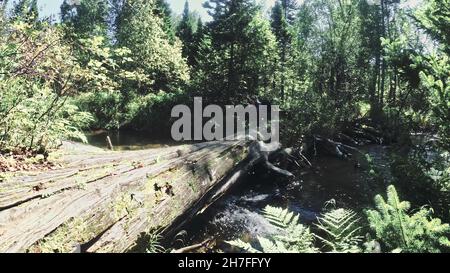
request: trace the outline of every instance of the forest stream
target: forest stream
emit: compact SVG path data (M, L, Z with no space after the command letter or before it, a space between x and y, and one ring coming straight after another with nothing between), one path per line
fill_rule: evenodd
M391 179L389 158L391 153L389 146L375 145L358 146L350 158L342 159L336 157L320 154L310 156L312 167L308 168L298 168L291 170L296 175L295 179L289 180L262 168L255 170L245 178L225 196L191 221L185 225L175 238L169 240L164 245L169 248L178 248L202 243L206 240L212 239L207 248L201 248L199 252L224 252L235 251L224 241L237 239L252 242L259 236L276 233L277 231L262 215L261 210L268 205L287 208L299 214L302 223L310 224L315 220L325 206L333 206L352 209L361 212L366 208L370 206L374 196L385 189ZM177 144L152 139L145 135L132 131L102 132L88 135L89 144L103 148L108 148L105 139L109 136L116 150L135 150L164 147ZM379 179L373 179L372 169L377 169ZM370 156L372 163L368 163L366 156Z

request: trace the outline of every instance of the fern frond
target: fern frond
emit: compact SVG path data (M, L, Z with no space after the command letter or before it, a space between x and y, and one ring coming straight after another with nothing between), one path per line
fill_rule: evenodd
M158 253L162 253L166 252L166 250L160 243L162 239L162 236L157 232L151 232L147 234L148 238L148 242L146 250L146 253L150 253L153 254Z
M358 234L361 229L358 225L360 220L355 211L343 209L336 209L322 215L322 216L318 218L318 222L316 225L319 230L323 232L324 236L315 235L323 244L335 252L345 252L354 251L358 246L362 239Z
M272 225L273 225L283 229L287 228L290 226L297 224L299 220L299 216L294 214L293 212L289 212L289 210L270 206L268 206L263 210L264 216Z
M229 244L245 250L246 252L257 253L261 252L268 253L310 253L317 252L317 249L313 245L314 237L308 228L299 223L299 216L285 209L268 206L263 211L265 218L273 225L277 227L282 231L281 234L275 235L269 235L266 237L258 237L259 244L262 250L255 249L252 245L239 240L228 242Z
M243 250L244 251L248 253L261 253L261 251L260 251L255 248L249 243L243 241L239 239L231 241L224 241L230 245Z
M289 252L282 242L278 241L274 241L266 238L260 237L258 237L259 244L260 244L264 253L287 253Z

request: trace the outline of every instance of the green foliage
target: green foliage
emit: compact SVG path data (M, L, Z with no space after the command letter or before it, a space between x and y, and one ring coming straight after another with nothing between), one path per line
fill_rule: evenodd
M315 235L325 246L325 248L333 252L360 252L359 244L362 242L363 237L359 236L361 229L361 222L357 215L357 213L351 210L341 209L335 209L325 213L320 217L318 218L318 222L316 225L320 232L323 233L323 236Z
M39 19L37 0L18 0L7 17L5 1L0 1L0 152L28 148L39 150L57 147L62 139L74 138L85 140L81 129L89 128L119 129L123 127L161 132L170 126L170 110L174 105L190 101L192 95L200 95L207 101L222 105L254 103L257 98L280 105L283 111L282 138L286 145L299 145L312 134L332 136L348 126L367 118L384 129L385 139L394 141L403 136L408 140L411 131L439 132L440 148L435 155L402 153L393 158L392 173L398 188L409 196L413 207L431 203L438 216L446 220L449 212L448 194L450 187L450 91L449 87L450 65L450 0L428 0L417 10L409 11L396 0L381 0L376 5L360 0L277 0L268 19L255 0L207 0L205 6L212 18L206 25L190 11L187 1L179 24L175 26L171 10L166 0L80 0L78 5L66 0L61 7L61 23L51 24ZM323 251L340 252L360 252L359 219L355 212L343 209L328 211L318 218L316 235L299 222L299 216L287 210L269 207L263 211L266 217L281 233L258 239L257 246L238 240L230 243L250 252L317 252L313 242L315 237L323 244ZM431 209L423 208L411 213L409 203L400 201L395 188L390 186L387 199L376 196L377 209L368 211L368 218L372 229L386 251L423 252L448 251L449 226L432 217ZM374 179L381 176L371 158L366 157ZM156 234L150 241L149 252L160 251ZM423 42L430 37L435 43ZM422 30L429 36L422 37Z
M311 253L320 251L314 245L314 238L318 238L325 246L325 251L340 252L360 252L359 244L362 242L362 237L358 235L362 228L358 226L359 220L356 213L350 210L340 209L336 209L325 213L319 218L316 226L321 235L314 234L310 232L309 228L299 223L299 216L285 209L268 206L264 209L264 216L273 226L277 227L280 234L276 235L269 235L266 237L257 237L258 241L259 247L255 247L251 244L238 239L227 243L241 249L246 252L255 253Z
M450 55L439 54L441 55L431 55L427 63L429 67L430 71L420 73L422 84L429 92L429 99L432 106L435 122L442 137L441 144L450 150L450 77L449 73L450 69Z
M208 23L210 43L206 49L201 63L202 71L198 73L199 79L198 90L209 99L218 102L243 102L250 101L252 97L263 95L268 92L273 74L276 40L271 31L270 25L262 15L261 9L252 0L240 0L236 1L226 0L211 0L206 2L205 6L213 17L213 21Z
M416 19L420 24L422 28L426 30L431 37L438 41L442 46L446 48L447 54L450 54L450 0L429 0L417 11L415 15Z
M189 82L189 70L185 61L182 56L182 48L180 43L177 39L172 43L163 29L163 20L155 16L147 16L155 11L155 5L153 1L135 0L127 0L118 12L116 22L116 36L119 47L128 48L131 52L135 61L131 64L127 66L127 69L141 69L148 76L151 81L150 83L142 84L130 83L129 87L144 95L149 93L162 91L167 92L177 90Z
M270 223L279 228L283 232L279 235L272 235L267 238L258 237L258 241L260 249L253 247L251 244L238 240L228 242L229 244L244 250L244 251L252 253L258 253L262 252L267 253L308 253L317 252L317 249L313 245L313 236L307 227L299 223L299 216L285 209L268 206L264 210L264 215Z
M394 183L399 190L407 197L414 207L418 207L424 204L430 204L435 211L435 215L443 219L449 219L450 208L449 197L448 193L450 188L449 179L449 171L450 161L449 152L442 148L435 142L428 142L430 143L418 145L413 149L407 153L399 151L392 156L391 171L394 178Z
M2 120L0 123L2 129L0 139L0 150L15 150L20 148L41 149L58 147L63 139L77 139L87 141L80 129L85 127L92 119L89 113L79 111L77 107L73 104L61 101L59 97L46 87L35 85L31 87L16 81L4 81L6 85L0 84L0 88L2 92L0 97L1 101L0 105ZM20 91L26 88L29 90L29 94L25 95Z
M201 31L201 27L199 28L196 24L195 16L190 12L189 7L189 3L190 2L186 1L181 21L179 23L176 29L176 33L177 37L181 40L183 48L183 56L187 59L189 64L192 65L195 63L195 56L194 58L196 48L195 39L195 31Z
M18 20L23 21L29 23L34 23L38 21L39 17L39 12L37 4L37 0L20 0L14 3L13 12L13 16L14 20Z
M162 28L167 35L170 41L173 42L175 39L175 31L173 26L172 17L172 12L169 5L166 0L154 0L155 6L154 10L154 14L159 17L163 21Z
M442 193L447 193L450 189L450 152L446 151L441 151L437 157L434 163L430 168L425 171L426 175L434 182L434 188L436 188Z
M438 50L429 56L418 56L416 59L416 65L420 65L425 67L420 74L423 87L429 92L429 99L433 109L433 116L442 138L441 144L450 150L450 86L450 32L450 1L446 0L430 0L420 9L415 13L415 17L420 25L434 40L438 42Z
M42 24L38 29L31 25L24 22L19 22L8 25L8 35L1 38L0 43L0 130L0 150L13 150L21 148L42 149L51 148L59 145L60 140L67 138L78 138L84 140L84 137L80 130L90 121L91 117L88 113L80 112L71 102L71 97L76 93L75 82L83 79L86 75L71 54L71 48L62 42L63 33L59 29Z
M387 190L387 200L379 195L375 197L376 210L371 210L367 211L368 221L377 238L383 245L386 251L397 251L417 253L448 251L450 246L449 236L450 234L450 225L442 223L440 219L432 218L432 210L424 207L413 214L408 213L410 209L410 202L401 201L394 186L389 186Z
M134 95L132 92L128 92L127 88L130 84L137 85L152 84L152 82L142 69L133 66L134 61L130 49L119 47L111 47L106 44L104 36L94 36L90 38L77 40L76 44L80 54L78 58L85 70L89 72L83 80L78 82L78 86L81 93L77 98L77 104L82 110L93 114L95 119L91 126L95 128L118 129L124 124L130 122L136 113L127 111L128 104Z
M80 0L77 2L65 0L61 6L61 19L64 24L70 28L69 34L73 35L74 34L86 38L90 36L106 36L108 29L108 17L110 14L108 0Z
M161 235L156 232L151 232L147 235L148 239L148 242L146 250L146 253L153 254L166 252L166 250L162 247L160 243L162 239Z

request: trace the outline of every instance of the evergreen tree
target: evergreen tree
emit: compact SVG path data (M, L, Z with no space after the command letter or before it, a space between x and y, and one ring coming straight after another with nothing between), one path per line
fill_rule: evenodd
M368 88L368 99L372 107L372 116L379 110L377 94L376 90L378 81L381 62L381 56L382 50L381 39L382 35L378 26L380 25L380 8L376 5L371 5L365 1L361 1L359 5L359 10L361 21L360 29L361 41L361 49L358 60L360 68L366 77L364 82Z
M450 248L450 241L448 237L450 234L450 225L442 222L439 218L432 218L433 210L429 208L423 207L414 214L410 213L410 203L406 201L401 201L394 186L389 186L387 190L387 199L380 195L376 195L375 200L376 210L368 210L367 213L369 223L377 238L383 245L387 251L391 251L411 253L438 253L442 251L447 252Z
M423 8L418 11L415 17L417 21L424 30L434 39L439 42L444 49L447 55L450 55L450 0L429 0Z
M205 77L205 87L214 99L219 99L224 102L235 101L249 101L253 97L268 92L272 75L273 60L275 47L275 38L272 34L267 20L262 17L260 7L251 0L210 0L204 4L213 19L208 25L209 34L211 38L211 51L206 64L208 76Z
M289 69L287 66L287 60L291 46L293 37L291 29L295 19L295 15L294 14L297 9L297 5L295 0L278 0L272 9L271 18L271 23L272 29L277 38L280 59L279 63L280 75L280 80L279 87L280 91L281 101L285 100L286 79L287 69Z
M279 0L283 9L284 13L284 17L285 17L289 24L293 24L295 22L299 7L297 0Z
M388 72L391 70L383 53L382 38L388 39L396 36L395 31L396 14L400 0L381 0L377 3L369 3L365 0L359 3L358 7L361 21L360 27L361 43L360 60L360 65L368 77L365 82L369 89L368 94L371 106L371 115L374 120L380 120L382 111L386 100L386 87L390 80L389 77L395 77Z
M175 32L173 24L172 13L170 6L166 1L167 0L154 0L155 4L154 9L154 14L161 18L163 22L162 27L163 29L166 33L171 42L173 42L175 38Z
M361 82L360 78L362 75L358 72L357 65L358 56L361 40L358 33L359 20L357 15L357 5L359 1L353 0L339 2L331 0L324 1L310 1L304 2L310 10L313 19L314 31L310 40L311 56L312 60L310 69L311 71L310 80L312 84L311 88L320 98L320 110L323 114L318 116L320 127L327 128L340 128L349 121L354 119L357 114L356 106L355 102L361 100L362 95L359 91Z
M194 61L193 58L194 28L195 26L194 19L189 9L189 4L186 0L183 13L182 18L177 28L177 35L183 44L183 56L188 59L188 64L192 65Z
M437 50L430 56L423 56L419 55L416 59L417 64L425 68L420 74L423 85L429 93L428 96L433 109L433 115L438 129L442 138L441 143L447 150L450 150L450 77L449 73L450 69L450 0L430 0L423 8L419 10L415 16L420 25L438 44Z
M191 82L191 88L195 92L204 90L203 84L204 84L203 80L205 79L204 69L205 69L208 62L208 57L212 51L211 48L211 40L209 35L208 35L206 27L203 23L200 17L197 20L195 31L193 35L192 42L190 48L190 52L188 57L188 61L191 66L192 81Z

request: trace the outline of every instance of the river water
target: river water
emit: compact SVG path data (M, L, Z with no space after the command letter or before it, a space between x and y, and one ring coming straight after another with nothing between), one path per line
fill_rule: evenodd
M261 212L267 205L288 208L300 215L301 223L310 224L316 220L326 204L332 204L338 208L349 208L362 213L364 209L372 205L373 196L385 190L391 179L389 163L390 147L378 145L369 145L358 147L359 151L355 151L350 159L340 159L332 156L322 155L313 156L311 162L314 167L290 170L296 175L295 179L289 180L261 168L248 175L233 189L229 193L203 213L185 225L183 229L166 247L178 248L199 243L211 238L214 239L207 249L200 251L215 252L222 252L237 251L228 246L224 241L238 239L250 242L261 236L278 231L263 217ZM156 140L140 133L126 132L102 132L88 135L89 143L98 147L107 148L106 136L110 137L113 144L117 150L133 150L155 148L176 144L169 141ZM367 155L372 159L371 165L366 161ZM372 169L376 169L377 177L373 177Z

